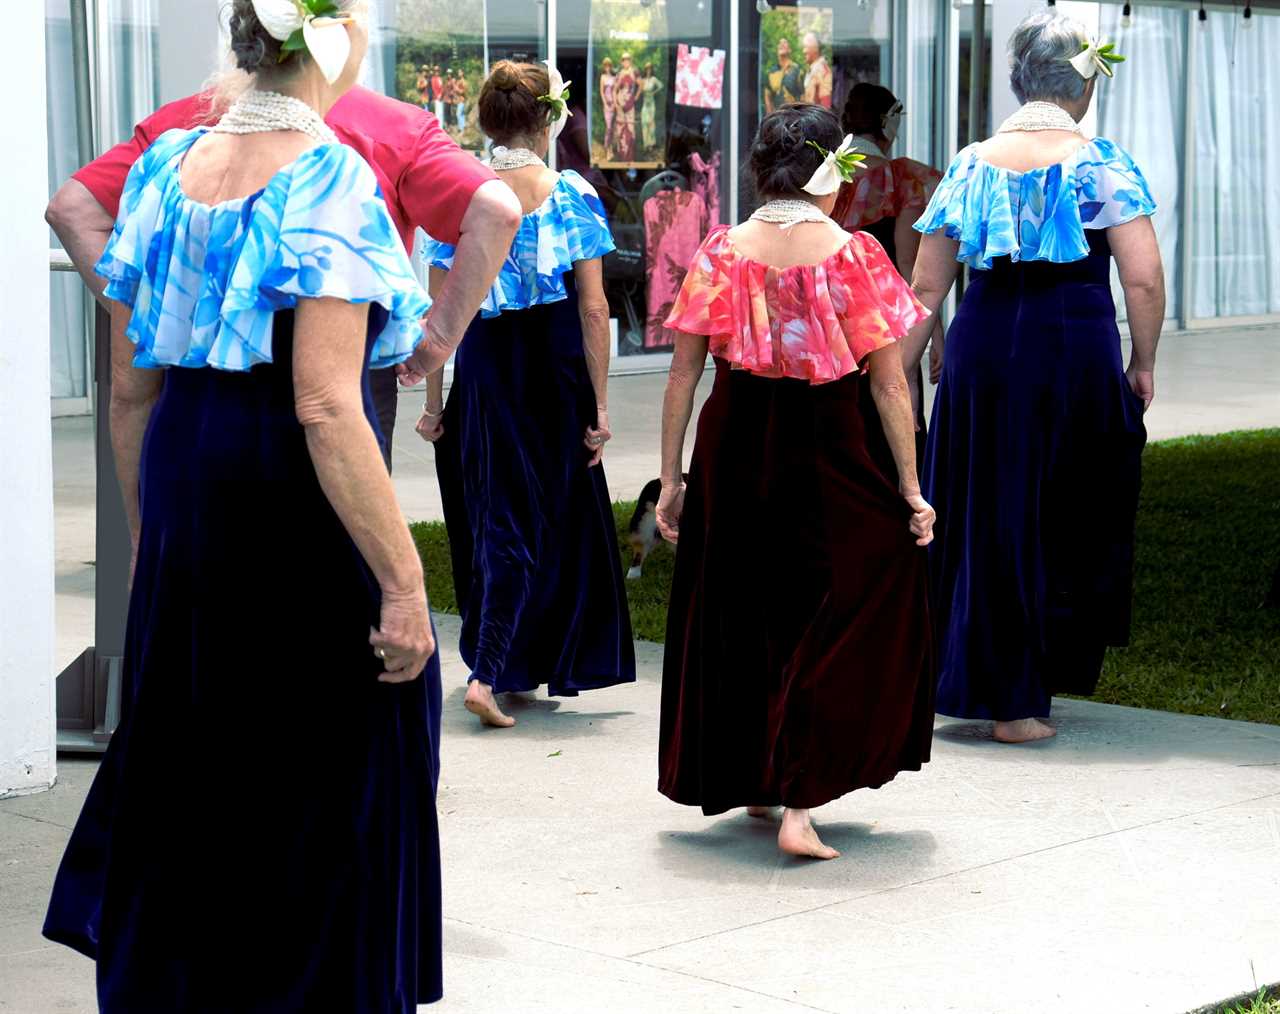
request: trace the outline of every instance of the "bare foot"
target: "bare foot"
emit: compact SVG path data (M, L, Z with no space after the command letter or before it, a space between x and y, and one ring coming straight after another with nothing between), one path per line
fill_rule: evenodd
M483 724L501 728L509 728L516 724L515 719L505 714L498 705L491 687L479 680L473 680L469 682L464 704L466 709L480 718Z
M747 813L752 818L767 820L771 818L773 808L766 806L749 806L745 808Z
M811 822L807 808L798 810L787 808L784 812L783 821L778 837L778 844L781 851L792 855L826 860L838 858L840 853L822 842Z
M996 741L1011 744L1027 743L1050 738L1056 735L1056 729L1036 717L1008 722L996 722L993 736Z

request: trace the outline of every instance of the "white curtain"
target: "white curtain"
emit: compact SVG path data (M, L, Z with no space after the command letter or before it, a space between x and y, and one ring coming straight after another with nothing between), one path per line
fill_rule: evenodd
M1280 115L1276 112L1280 91L1280 16L1255 15L1252 29L1245 31L1239 15L1213 12L1204 26L1196 28L1198 81L1194 160L1195 159L1192 316L1204 318L1275 314L1280 311L1280 175Z
M1172 318L1179 314L1178 266L1181 260L1181 168L1184 163L1184 100L1187 11L1135 5L1131 28L1121 27L1121 7L1108 5L1101 8L1101 37L1116 41L1118 51L1127 58L1112 80L1100 80L1098 104L1099 135L1115 142L1131 154L1147 178L1159 208L1153 220L1164 263L1169 300L1167 315ZM1123 319L1125 308L1117 282L1117 306Z

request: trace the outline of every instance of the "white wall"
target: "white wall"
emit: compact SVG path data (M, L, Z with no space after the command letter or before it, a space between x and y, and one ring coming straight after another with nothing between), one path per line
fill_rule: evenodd
M7 102L0 123L0 151L6 152L4 201L0 201L0 368L0 796L49 788L55 779L54 628L54 550L50 400L49 234L42 215L48 196L44 0L5 4L6 57L0 61L0 94L22 98Z

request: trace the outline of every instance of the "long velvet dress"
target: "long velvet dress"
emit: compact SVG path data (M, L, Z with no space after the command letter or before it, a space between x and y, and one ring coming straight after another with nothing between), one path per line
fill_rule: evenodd
M1060 165L1024 173L992 167L971 147L957 156L917 229L943 232L959 241L959 258L974 270L949 336L944 369L934 406L923 487L939 518L930 564L941 660L937 710L950 716L1008 721L1048 715L1054 693L1092 694L1107 646L1127 644L1130 623L1135 524L1145 432L1142 403L1125 378L1112 289L1107 228L1156 210L1146 183L1132 159L1114 144L1099 138Z
M930 758L934 678L926 580L926 554L909 531L910 509L899 493L897 472L877 411L859 374L868 354L903 337L924 312L874 239L857 233L841 251L819 265L776 271L738 254L724 226L712 230L695 259L666 325L684 333L707 334L716 365L715 385L699 417L681 523L665 646L659 752L659 791L710 815L743 805L818 806L860 787L878 787L905 770L917 770Z
M201 130L162 136L131 172L115 233L99 266L110 297L131 306L136 365L166 369L143 445L140 491L142 527L126 632L124 712L84 805L55 882L44 933L96 960L99 1008L107 1014L343 1011L364 1014L408 1014L441 996L440 870L434 793L438 770L440 671L435 657L415 682L387 685L367 640L380 615L380 588L321 488L293 405L293 310L299 297L322 296L372 302L367 358L380 367L404 359L417 339L416 322L428 306L366 164L342 145L321 145L282 169L258 195L213 206L188 201L178 186L178 164ZM378 430L364 370L365 417Z
M596 398L587 369L573 273L573 262L599 257L614 247L596 191L575 172L566 171L542 206L524 217L504 267L459 348L436 457L462 627L460 650L473 676L498 692L531 691L545 684L552 695L564 696L636 680L634 650L617 537L603 464L586 467L591 455L583 443L587 427L596 423ZM421 253L431 266L451 269L453 248L430 242Z

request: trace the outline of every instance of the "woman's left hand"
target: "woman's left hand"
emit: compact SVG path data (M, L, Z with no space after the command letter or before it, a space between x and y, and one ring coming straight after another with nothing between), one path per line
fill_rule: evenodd
M584 444L592 454L587 467L594 467L600 463L603 456L604 446L612 436L609 424L608 412L604 409L598 409L595 427L588 426L584 438Z
M1144 412L1149 409L1155 398L1154 372L1149 370L1139 370L1131 366L1126 371L1126 379L1133 393L1144 401Z
M426 441L434 443L442 437L444 432L443 425L444 410L434 413L425 408L415 427L416 432Z
M934 539L933 531L936 518L936 514L933 507L927 502L919 492L905 492L903 496L912 511L912 518L910 522L910 531L916 538L917 546L928 546Z

